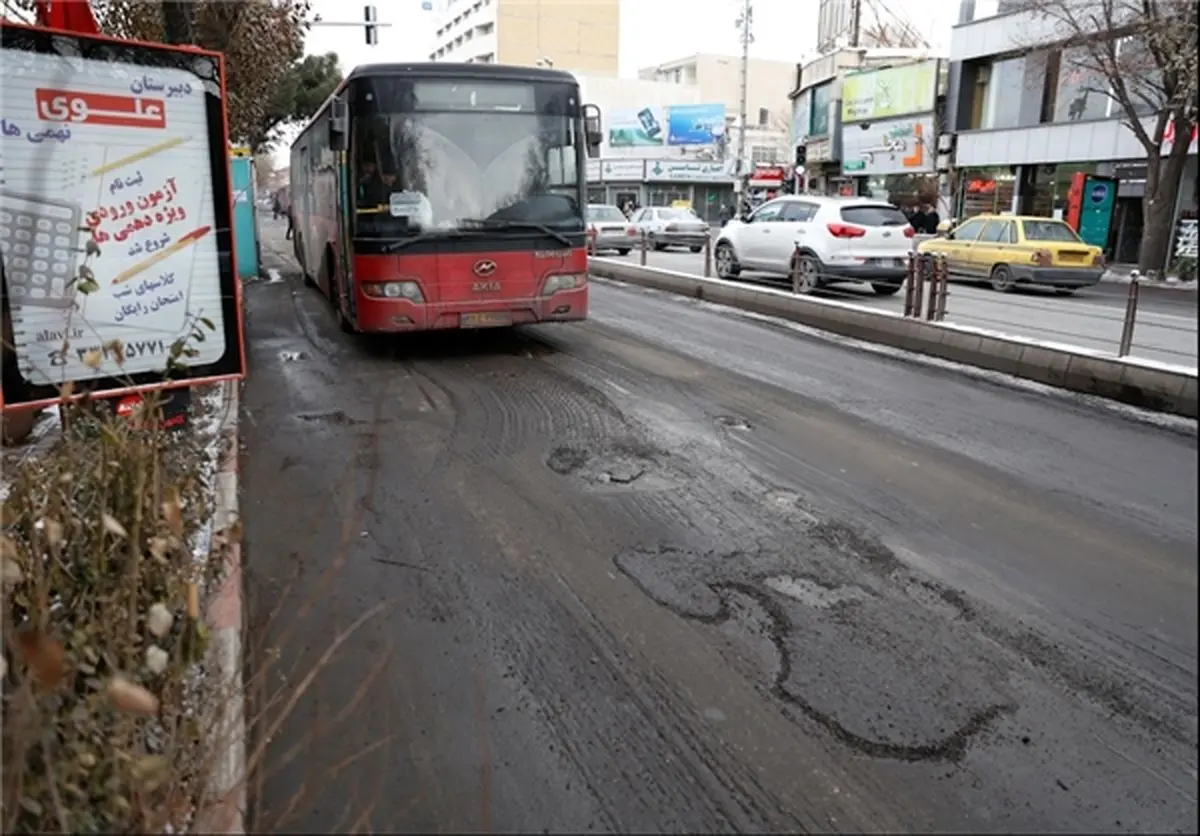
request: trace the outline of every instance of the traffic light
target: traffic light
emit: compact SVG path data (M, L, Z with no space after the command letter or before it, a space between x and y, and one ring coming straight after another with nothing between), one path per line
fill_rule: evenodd
M376 25L377 21L377 11L375 5L364 5L365 38L366 44L373 46L378 44L378 29Z
M801 143L795 147L795 167L802 167L806 165L807 151L806 144Z

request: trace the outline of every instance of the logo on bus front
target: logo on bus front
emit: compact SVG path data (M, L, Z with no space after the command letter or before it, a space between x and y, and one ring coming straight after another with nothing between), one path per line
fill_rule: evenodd
M473 270L474 274L480 277L488 277L495 273L497 266L495 262L491 260L482 260L475 263Z

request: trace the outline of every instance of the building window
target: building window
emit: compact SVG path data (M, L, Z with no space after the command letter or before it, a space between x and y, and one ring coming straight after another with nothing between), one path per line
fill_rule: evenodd
M761 127L767 127L770 120L770 113L768 109L764 108L759 108L758 113L758 125Z
M766 146L756 145L751 147L751 161L754 163L772 163L776 162L777 152L775 146Z
M1092 65L1086 49L1070 48L1061 53L1058 82L1056 86L1053 122L1070 122L1105 118L1108 114L1109 97L1108 93L1109 87L1106 76Z
M977 80L975 94L982 106L979 112L979 123L971 126L984 129L1009 128L1019 126L1022 96L1025 86L1025 60L1024 56L992 62L989 66L981 68Z
M667 185L653 185L649 187L648 206L669 207L676 201L686 201L690 202L692 198L691 187L687 185Z
M829 132L829 108L831 99L832 85L827 83L819 87L813 88L811 92L811 113L808 133L809 137L819 137L826 136Z

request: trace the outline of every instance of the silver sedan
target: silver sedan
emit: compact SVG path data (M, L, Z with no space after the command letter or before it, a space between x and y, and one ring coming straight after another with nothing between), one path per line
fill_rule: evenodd
M627 255L638 243L638 232L635 227L617 207L610 205L592 204L587 207L588 232L594 239L594 247L597 252L615 250L621 255Z
M684 209L665 207L646 207L633 214L633 220L640 234L644 235L648 246L656 250L664 250L668 247L675 246L687 247L693 252L700 252L710 238L710 225L689 209Z

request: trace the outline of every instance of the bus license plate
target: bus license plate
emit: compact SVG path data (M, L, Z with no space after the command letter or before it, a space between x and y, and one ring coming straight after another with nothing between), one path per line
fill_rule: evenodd
M468 313L460 315L460 328L476 328L499 327L507 326L512 324L512 314L508 312L484 312L480 313Z

